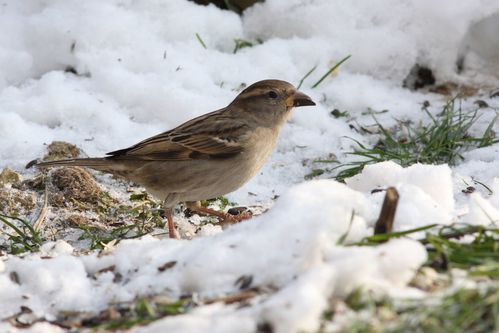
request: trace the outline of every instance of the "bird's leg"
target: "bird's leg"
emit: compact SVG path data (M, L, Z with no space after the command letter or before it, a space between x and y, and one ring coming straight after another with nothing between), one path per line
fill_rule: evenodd
M194 212L200 213L204 215L214 216L220 218L222 224L230 224L242 221L243 220L248 219L252 217L252 213L248 211L243 212L237 215L234 215L205 207L201 206L200 201L194 202L186 202L187 208Z
M176 230L173 219L172 210L171 208L166 208L165 206L165 215L167 220L167 224L169 236L171 238L178 238Z

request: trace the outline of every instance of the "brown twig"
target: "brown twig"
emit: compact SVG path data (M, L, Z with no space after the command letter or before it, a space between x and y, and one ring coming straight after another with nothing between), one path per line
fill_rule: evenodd
M374 233L375 235L380 234L384 234L392 232L393 227L393 223L399 198L399 195L397 191L394 187L389 187L386 191L385 199L384 200L380 214L375 226Z

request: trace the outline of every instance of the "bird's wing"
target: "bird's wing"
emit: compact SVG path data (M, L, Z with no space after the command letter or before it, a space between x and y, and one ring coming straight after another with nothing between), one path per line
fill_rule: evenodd
M244 150L243 141L250 128L237 119L228 116L223 109L196 118L189 121L172 130L157 135L140 142L132 147L108 153L110 159L160 160L165 160L176 161L198 159L226 158L234 156L240 153Z

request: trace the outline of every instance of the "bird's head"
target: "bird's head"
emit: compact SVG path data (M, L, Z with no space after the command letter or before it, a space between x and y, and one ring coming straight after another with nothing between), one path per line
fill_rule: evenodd
M230 105L233 108L250 113L258 120L272 122L284 122L290 115L290 110L295 107L316 105L314 101L307 95L299 91L291 84L285 81L279 80L263 80L255 83L244 89L234 100Z

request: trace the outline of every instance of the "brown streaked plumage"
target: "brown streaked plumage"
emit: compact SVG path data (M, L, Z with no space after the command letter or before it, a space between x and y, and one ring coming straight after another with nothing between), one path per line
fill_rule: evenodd
M253 177L269 157L275 145L281 127L290 116L290 110L297 106L316 105L308 96L298 91L288 82L277 80L264 80L255 83L245 89L225 108L195 118L173 129L142 141L128 148L111 152L102 158L89 158L44 162L36 164L41 168L53 166L83 166L120 176L144 186L148 192L163 200L167 217L170 237L177 237L171 214L172 208L179 202L194 202L219 196L236 190ZM217 216L229 217L226 213L215 212ZM200 211L211 213L205 209L196 209Z

